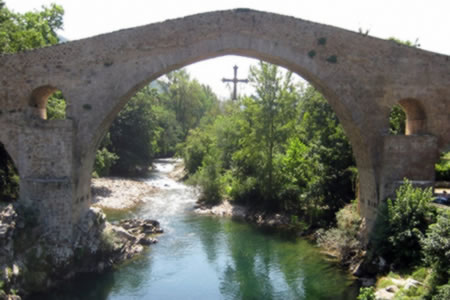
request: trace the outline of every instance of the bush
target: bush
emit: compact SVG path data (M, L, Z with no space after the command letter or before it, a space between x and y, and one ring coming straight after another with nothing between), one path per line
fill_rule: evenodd
M106 147L97 150L94 165L94 177L99 177L108 176L111 168L114 164L119 158L115 153L109 152Z
M201 195L199 200L204 203L216 205L222 201L222 187L220 177L220 170L221 172L220 162L219 162L211 156L208 155L204 160L204 163L200 169L194 175L191 181L201 187Z
M446 300L450 299L450 281L448 284L438 287L437 290L438 290L437 294L432 297L432 300Z
M251 205L255 206L258 205L259 199L263 199L262 198L261 190L258 181L256 177L249 176L244 179L235 178L232 182L231 192L230 193L232 200L238 203L247 205Z
M422 248L423 246L424 261L430 266L431 266L436 273L438 281L447 281L450 274L450 211L447 210L437 217L437 223L430 225L429 229L427 230L426 237L421 240Z
M435 165L436 173L436 180L446 181L450 181L450 152L449 152L442 154L440 161Z
M431 205L432 197L432 192L430 188L426 189L416 188L412 186L411 182L405 179L405 183L397 189L395 201L388 199L386 204L380 207L378 217L372 237L373 246L376 253L389 259L393 262L406 266L419 261L421 256L421 246L420 241L429 225L434 221L436 212L435 207Z
M374 300L376 299L375 294L374 288L372 287L364 287L360 288L360 293L357 299L358 300Z
M324 234L319 236L318 241L318 245L336 254L341 261L345 263L348 261L362 250L362 245L358 237L361 223L361 219L354 204L349 204L339 211L336 215L337 223L337 227L326 231Z

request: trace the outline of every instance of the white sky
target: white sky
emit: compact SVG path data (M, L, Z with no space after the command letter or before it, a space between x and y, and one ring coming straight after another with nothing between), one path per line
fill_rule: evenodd
M450 1L446 0L292 0L180 0L26 0L5 0L7 7L21 13L39 8L54 2L63 6L65 10L63 36L71 40L79 39L126 28L153 23L203 12L237 8L246 8L282 14L356 31L360 28L370 30L370 35L382 38L396 37L400 39L414 41L418 38L422 49L450 55ZM228 56L201 62L188 67L188 72L202 83L210 85L219 97L229 97L232 87L221 82L222 77L232 78L233 68L235 64L239 66L238 77L243 78L247 77L249 65L258 61L236 56ZM239 84L238 93L249 93L249 89L244 89L244 84Z

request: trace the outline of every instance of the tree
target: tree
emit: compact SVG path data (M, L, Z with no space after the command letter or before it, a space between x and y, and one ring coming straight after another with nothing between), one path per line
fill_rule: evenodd
M354 198L353 185L353 180L355 176L355 164L350 144L341 125L336 115L324 97L312 87L310 86L304 90L299 106L300 120L298 127L300 140L306 145L308 145L308 151L307 155L308 159L313 160L312 168L314 176L310 179L304 191L306 200L307 198L317 211L319 205L326 205L329 209L330 216L334 216L337 211Z
M166 74L166 80L159 80L162 89L161 100L167 108L175 112L176 120L180 124L183 135L182 140L185 139L190 129L192 129L198 126L203 115L213 107L218 101L217 97L209 87L202 85L195 80L191 80L189 74L183 69Z
M319 211L329 211L331 216L354 197L352 186L354 175L354 162L350 145L336 116L324 98L311 87L305 88L294 83L289 72L284 74L275 66L260 61L259 65L251 68L250 82L255 86L256 92L252 97L245 97L234 103L225 104L221 115L217 116L213 122L208 121L195 130L189 132L183 153L189 174L199 179L198 171L209 165L206 157L216 157L214 163L216 172L213 177L220 176L221 191L234 201L269 210L283 210L309 217L310 225L318 220ZM195 181L206 187L216 182L208 182L208 178ZM202 170L202 176L207 174Z
M49 8L43 6L41 11L29 12L22 14L11 12L5 5L3 1L0 7L0 53L12 53L57 44L59 41L56 31L63 28L63 19L64 11L62 7L51 3Z
M120 158L115 163L112 167L112 172L119 175L138 175L146 172L151 164L155 153L153 141L155 130L155 119L152 109L152 103L156 95L156 90L146 87L137 93L120 112L111 126L110 131L111 144L108 148Z
M287 114L291 112L297 100L296 89L292 80L292 73L288 72L283 76L277 66L260 61L259 65L250 67L250 72L249 81L255 87L256 93L254 96L243 104L248 106L248 116L251 124L248 129L250 130L249 141L247 145L250 149L256 146L259 148L251 151L260 152L261 159L259 164L261 165L260 169L256 174L260 180L263 198L263 204L266 208L273 209L279 209L279 203L277 195L280 189L279 182L279 176L276 176L274 166L275 154L280 151L287 135L286 134L286 129L290 119Z

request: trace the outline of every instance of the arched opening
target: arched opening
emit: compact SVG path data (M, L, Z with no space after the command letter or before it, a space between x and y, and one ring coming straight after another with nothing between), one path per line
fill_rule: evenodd
M0 141L0 203L5 202L11 202L17 200L19 196L19 174L14 162L8 153L4 145Z
M145 86L132 97L127 95L128 104L124 105L109 129L109 133L105 135L108 140L98 143L97 157L93 166L109 168L112 160L116 161L112 171L124 171L123 166L133 166L136 155L128 156L133 152L141 150L143 141L156 137L150 148L156 156L161 155L173 154L177 144L184 144L185 156L192 158L187 167L194 173L213 160L224 158L222 165L215 172L211 164L210 174L206 174L206 168L203 169L203 179L212 178L216 175L222 177L234 167L239 170L239 177L250 179L244 184L228 181L225 188L243 203L252 201L257 195L252 192L257 187L250 181L260 179L258 187L262 189L268 187L269 191L261 191L258 195L264 198L269 194L277 194L273 198L282 199L282 203L272 209L290 210L301 196L304 201L317 197L317 201L309 201L308 206L308 214L324 205L329 207L331 220L337 210L356 196L352 190L356 171L352 150L338 119L325 97L311 86L300 88L298 83L285 81L287 74L292 74L286 70L281 76L269 63L261 63L259 73L255 73L249 82L256 82L261 78L268 81L256 87L253 95L248 95L235 102L231 101L219 102L210 90L198 83L192 82L184 70L175 71ZM276 164L281 164L281 156L287 155L287 151L291 157L285 157L286 164L289 159L310 168L311 173L288 188L278 188L275 184L287 179L280 175L289 173L293 176L301 176L300 168L281 171ZM313 156L313 152L323 154L323 161L334 162L322 169L324 173L316 178L315 184L328 186L322 189L310 186L306 177L312 177L313 162L307 159ZM148 110L147 117L155 122L151 134L134 142L137 137L137 122L143 118L133 112L138 107ZM263 121L258 121L256 115L260 114L265 118L270 118L276 106L278 114L274 120L279 128L269 136L260 135L261 132L275 130L271 127L266 128ZM220 138L207 136L195 131L196 126L203 125L220 134ZM277 85L281 91L266 91L263 95L260 90L271 84ZM251 144L260 145L264 139L267 143L266 150L250 149ZM271 96L283 98L284 103L265 103ZM234 122L227 118L230 113L240 114L242 120ZM300 185L308 186L309 196L301 195ZM303 122L303 133L294 129L296 122ZM338 152L346 156L341 162L333 161ZM246 149L236 149L237 145L247 138ZM240 124L248 124L247 130L234 128ZM194 111L208 114L196 116L186 114ZM120 163L121 158L130 156L129 163ZM265 167L259 161L265 157L269 161ZM195 93L199 99L190 99L188 93ZM178 139L177 143L167 146L167 141ZM255 136L244 136L256 128ZM220 73L217 81L221 83L221 78L228 73ZM257 173L264 168L269 171L261 175ZM164 120L159 119L154 113L164 115ZM312 144L314 139L315 145L308 148L308 141ZM273 204L270 199L266 199L269 207ZM217 140L217 145L212 145L210 141ZM107 152L116 154L117 160ZM324 126L323 131L317 130L319 126ZM163 122L175 122L173 126ZM216 123L218 117L223 124ZM310 155L305 155L306 151L310 151ZM257 66L259 61L253 60ZM265 114L270 109L272 113ZM291 129L292 137L288 133ZM303 162L299 157L303 155ZM247 159L253 163L246 163Z
M30 108L31 112L30 113L32 117L44 120L62 120L66 119L66 110L67 106L66 101L61 91L54 87L49 85L37 88L32 92L29 103Z
M398 102L398 104L394 105L391 110L389 118L390 128L390 133L396 135L413 135L424 134L426 131L426 116L423 108L421 104L418 100L412 99L403 99Z

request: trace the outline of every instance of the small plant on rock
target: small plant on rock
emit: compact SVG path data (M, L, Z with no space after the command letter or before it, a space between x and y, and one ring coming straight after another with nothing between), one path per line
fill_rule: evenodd
M374 288L372 287L363 287L360 289L360 293L358 296L357 300L374 300L376 299L375 294Z

